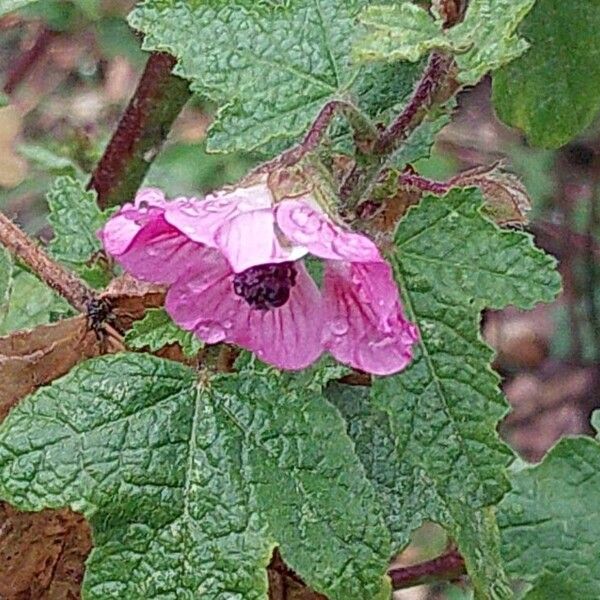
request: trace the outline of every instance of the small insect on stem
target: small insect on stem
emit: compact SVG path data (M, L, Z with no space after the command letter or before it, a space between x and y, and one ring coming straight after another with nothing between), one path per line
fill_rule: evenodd
M105 327L107 324L115 321L115 317L112 311L113 307L109 300L105 298L90 298L86 303L86 312L88 320L88 329L93 330L98 340L103 341L106 336L106 332Z

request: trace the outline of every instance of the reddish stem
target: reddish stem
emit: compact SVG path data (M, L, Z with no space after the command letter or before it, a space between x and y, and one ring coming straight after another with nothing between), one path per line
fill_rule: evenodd
M412 96L405 108L381 135L374 148L376 154L388 154L400 145L421 122L428 111L437 99L438 95L447 84L453 65L453 58L438 53L432 53L430 57L426 68L414 91ZM443 100L447 100L456 90L456 86L451 86L450 93L444 94Z
M417 189L421 191L428 192L438 195L442 195L449 191L452 186L452 184L448 182L442 182L431 180L416 174L407 172L400 175L398 181L399 186L404 186Z
M12 94L15 90L30 72L36 63L45 53L52 40L56 37L57 33L44 26L39 32L32 46L20 55L9 70L4 84L3 91L7 94Z
M175 76L171 72L176 62L175 58L165 53L152 53L149 58L136 90L123 115L103 155L95 169L88 187L95 189L98 194L98 203L102 208L123 203L132 198L142 182L154 158L158 153L168 134L172 124L190 97L187 82Z
M431 560L421 563L405 567L390 570L388 573L391 579L393 589L397 590L438 581L452 581L459 578L466 573L464 560L457 550L453 549L443 555Z

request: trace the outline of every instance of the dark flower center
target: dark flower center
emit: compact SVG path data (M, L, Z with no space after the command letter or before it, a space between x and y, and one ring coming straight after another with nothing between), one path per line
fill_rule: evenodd
M235 293L245 299L248 304L253 308L264 310L281 307L288 301L291 290L296 282L297 272L293 262L284 262L284 263L255 266L235 275L233 282Z

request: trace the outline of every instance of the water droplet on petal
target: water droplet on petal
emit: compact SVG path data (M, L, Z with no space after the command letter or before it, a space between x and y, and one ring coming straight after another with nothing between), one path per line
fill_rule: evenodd
M344 335L348 332L349 328L349 324L346 318L336 318L331 322L330 327L331 330L334 335L340 336Z
M223 327L226 329L231 329L233 325L232 321L230 320L227 320L223 321Z

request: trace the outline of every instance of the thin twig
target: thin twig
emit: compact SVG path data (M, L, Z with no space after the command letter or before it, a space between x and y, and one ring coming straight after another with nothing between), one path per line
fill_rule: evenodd
M433 582L442 581L452 581L457 579L466 574L464 559L455 548L446 553L434 559L421 563L405 567L390 570L388 573L391 579L393 589L398 590Z
M365 167L357 163L344 181L340 189L340 196L343 202L357 204L361 198L367 197L378 179L380 173L391 156L420 124L434 104L440 104L445 102L457 92L459 86L453 76L455 64L452 58L439 53L432 53L423 74L418 82L408 103L402 111L380 135L374 144L370 163Z
M352 104L343 100L331 100L325 104L314 120L302 141L273 159L259 165L244 178L251 181L253 177L262 173L271 172L277 169L291 166L297 163L305 156L317 148L324 136L335 115L341 113L345 115L357 137L369 137L376 138L377 132L373 124Z
M7 94L11 95L30 72L36 63L46 52L52 40L56 37L57 33L46 27L42 27L38 33L34 42L30 48L23 52L16 59L9 70L2 90Z
M404 187L412 188L418 190L438 195L442 195L448 192L452 186L452 182L443 182L431 180L414 173L406 172L400 175L398 179L398 185Z
M176 61L173 57L165 53L152 53L149 58L139 83L102 157L93 173L88 187L95 189L98 194L98 203L102 208L124 203L132 198L142 182L152 162L157 155L169 132L174 121L191 96L187 82L171 73Z
M448 80L451 75L454 62L452 57L435 52L430 57L427 65L408 103L404 109L381 135L374 148L376 154L388 154L400 146L422 121L430 108L438 99L439 92L449 84ZM457 85L451 85L449 90L439 99L443 101L449 99L457 89Z
M71 304L77 311L86 312L88 301L94 297L94 292L80 279L52 260L42 248L1 212L0 215L0 244L4 246L17 258L27 265L42 280L55 290Z

